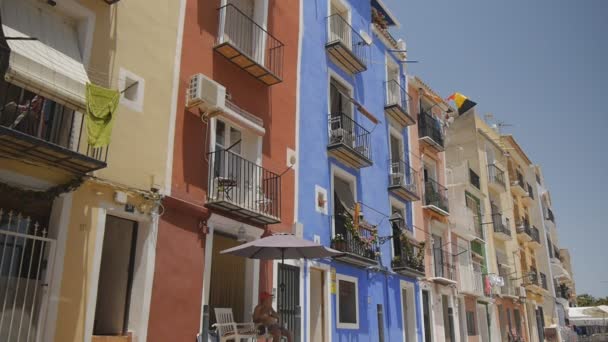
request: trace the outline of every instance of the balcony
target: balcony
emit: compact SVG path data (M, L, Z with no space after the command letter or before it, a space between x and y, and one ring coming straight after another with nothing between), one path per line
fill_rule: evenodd
M551 209L549 208L547 208L546 211L546 220L551 221L554 225L555 223L555 218L553 213Z
M522 220L521 222L517 222L516 225L516 229L518 238L523 242L530 242L532 239L532 233L531 228L528 221L526 220Z
M395 272L405 276L416 277L421 277L425 275L424 253L425 255L424 245L412 240L408 237L400 236L401 246L400 250L395 252L396 254L391 263L391 267Z
M410 115L408 109L408 100L410 99L404 88L395 80L392 80L385 82L386 96L386 102L384 108L385 114L403 127L404 127L416 124L415 118Z
M478 174L476 173L471 169L469 169L469 178L470 184L476 188L476 189L480 189L480 178Z
M282 82L282 72L284 55L284 45L251 18L232 4L227 4L219 9L219 31L217 43L213 49L239 67L247 72L260 81L269 86Z
M334 14L327 17L329 31L326 45L326 50L329 54L333 62L345 71L352 74L360 73L367 70L366 62L370 60L370 48L357 31L353 29L347 21L338 14Z
M456 284L456 267L453 259L454 259L452 254L448 252L441 249L433 249L433 261L434 275L431 280L439 284L445 285Z
M493 164L488 166L488 186L492 189L498 192L504 191L506 189L505 180L505 175L504 171L497 166Z
M412 201L420 200L420 196L418 188L418 173L405 162L400 160L389 160L389 184L388 189L389 191L405 200Z
M467 267L459 267L460 291L461 292L466 294L480 297L484 295L483 278L481 264L477 262L473 262L472 265L467 265Z
M258 224L274 224L280 222L281 200L281 176L268 170L230 151L220 150L209 154L209 169L208 186L206 207L229 213L243 220Z
M371 147L371 133L358 124L350 117L343 113L333 113L329 115L329 133L328 154L334 157L350 167L357 168L367 167L372 165Z
M534 225L530 230L531 235L531 239L529 243L530 247L535 248L540 248L542 245L540 239L540 233L538 229Z
M510 222L508 218L503 218L502 214L498 212L498 208L492 205L492 224L494 232L494 236L499 239L505 241L511 239Z
M336 231L342 233L337 233L332 240L332 248L344 253L334 257L334 259L357 266L362 267L374 266L378 264L379 248L376 241L373 240L373 237L378 235L376 229L370 225L361 222L358 228L351 227L347 227L347 219L341 215L335 217L335 223ZM353 233L353 229L358 229L358 235Z
M523 175L518 171L513 171L515 172L509 174L510 178L511 186L511 191L515 194L519 196L526 196L528 195Z
M526 290L530 290L538 293L542 291L541 283L538 272L535 268L531 267L527 275L527 281L523 284L526 288Z
M533 187L528 183L527 182L525 187L526 189L526 195L521 199L528 205L532 205L534 202L534 194Z
M548 290L548 286L547 277L545 273L539 272L540 276L540 282L541 286L544 290Z
M420 112L418 120L419 138L420 142L425 145L431 148L437 152L444 152L444 135L442 129L442 125L440 121L436 119L431 115L424 112Z
M425 182L425 187L423 208L431 210L443 216L449 216L448 197L447 188L441 185L435 181L429 178Z
M8 158L21 160L46 167L57 168L78 175L105 168L108 155L108 147L94 148L82 141L81 145L81 138L86 140L86 129L83 115L61 104L20 87L2 80L0 84L0 100L2 104L0 112L0 158Z

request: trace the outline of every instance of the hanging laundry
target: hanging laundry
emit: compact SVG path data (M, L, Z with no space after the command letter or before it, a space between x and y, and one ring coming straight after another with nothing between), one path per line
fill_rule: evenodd
M88 144L94 147L100 147L107 146L110 142L111 134L116 112L120 97L119 91L102 87L88 83L86 86L86 124Z

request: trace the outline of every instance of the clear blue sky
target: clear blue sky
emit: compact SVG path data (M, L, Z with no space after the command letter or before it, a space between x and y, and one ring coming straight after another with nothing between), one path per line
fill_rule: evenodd
M546 183L551 192L561 246L569 248L572 256L578 293L589 293L595 296L608 296L608 169L608 16L608 1L600 0L515 0L503 1L469 0L458 1L450 0L384 0L401 22L401 29L392 33L407 40L408 58L421 62L407 66L410 74L421 76L432 88L446 97L454 91L459 91L478 103L477 113L492 112L497 119L513 125L502 131L514 135L533 161L542 166Z

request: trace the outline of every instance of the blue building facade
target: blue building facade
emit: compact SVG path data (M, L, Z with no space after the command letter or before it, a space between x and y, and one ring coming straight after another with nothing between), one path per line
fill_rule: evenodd
M406 44L394 40L385 29L398 23L383 5L375 1L333 0L320 0L304 4L301 55L299 121L299 162L307 170L298 174L298 221L302 224L304 238L345 251L345 257L305 263L302 311L304 324L301 335L303 341L331 340L336 341L403 341L422 340L422 324L418 283L415 273L399 272L392 267L401 255L399 239L413 226L412 201L417 198L389 190L394 182L392 175L402 175L401 181L416 184L408 168L408 124L413 124L407 114L407 88L404 65ZM392 115L389 106L397 102L397 113ZM404 162L405 167L399 172L397 162Z

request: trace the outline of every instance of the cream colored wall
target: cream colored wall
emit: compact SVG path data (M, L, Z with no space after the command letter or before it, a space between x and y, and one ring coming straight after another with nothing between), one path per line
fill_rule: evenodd
M108 157L108 167L95 173L96 176L141 189L148 190L155 184L164 186L166 164L167 160L169 125L173 87L173 79L180 0L123 0L111 6L100 0L80 0L80 3L95 12L95 28L89 68L91 80L96 81L106 78L112 88L118 88L120 67L125 69L145 79L143 112L137 112L120 103L116 116Z

